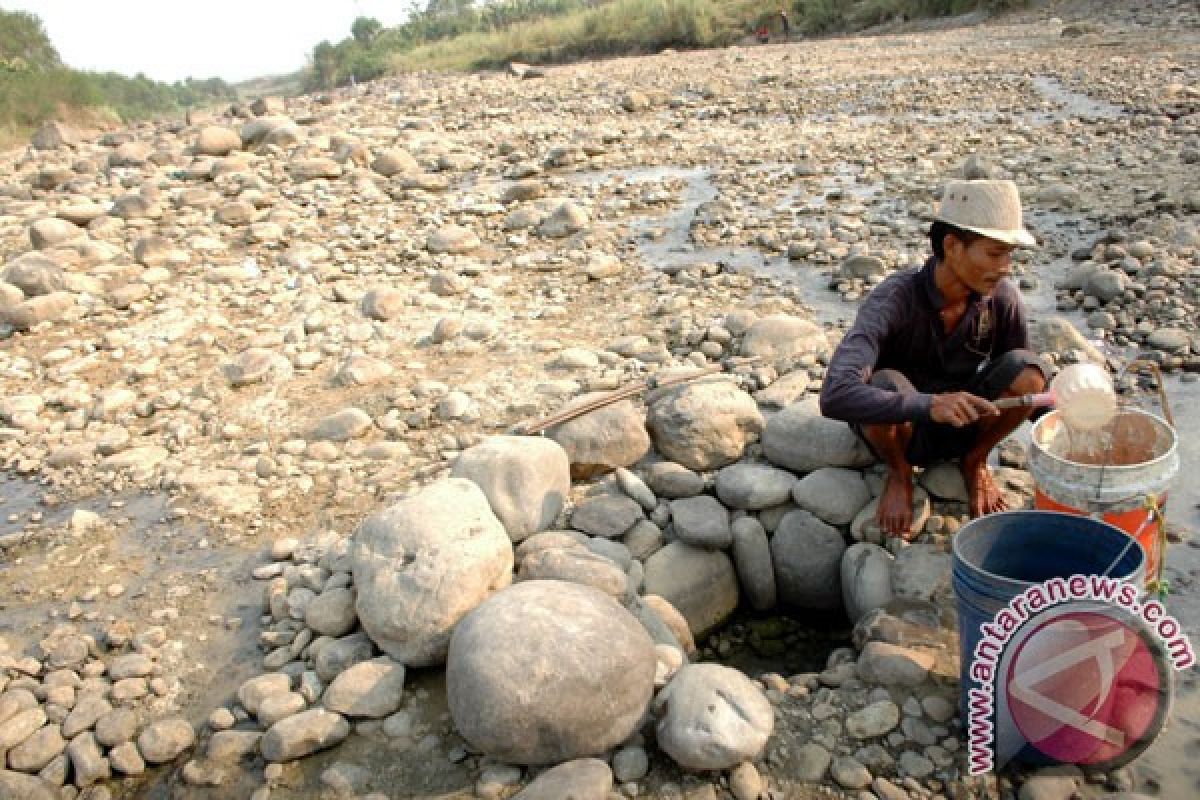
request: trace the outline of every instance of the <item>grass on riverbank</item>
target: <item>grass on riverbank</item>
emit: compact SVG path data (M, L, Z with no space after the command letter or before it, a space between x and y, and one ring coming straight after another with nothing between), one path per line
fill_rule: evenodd
M670 47L688 48L724 46L742 37L751 30L763 7L761 0L614 0L608 3L571 14L544 18L489 32L476 32L425 44L395 55L393 65L404 70L435 69L467 69L500 66L512 61L536 63L557 63L622 54L653 52Z
M391 55L392 67L401 70L466 70L501 66L512 61L546 64L658 51L667 48L697 48L725 46L741 39L765 23L776 36L779 32L778 9L786 6L794 32L809 34L859 30L901 17L908 18L954 15L980 9L1001 10L1025 5L1025 0L786 0L781 5L765 4L759 0L615 0L563 15L549 16L490 31L477 31L424 43Z

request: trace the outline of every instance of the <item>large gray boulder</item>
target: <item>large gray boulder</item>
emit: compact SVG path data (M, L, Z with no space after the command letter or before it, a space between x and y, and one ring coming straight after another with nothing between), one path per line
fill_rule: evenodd
M751 436L759 434L763 428L763 419L753 398L728 381L717 380L690 384L669 390L653 401L647 416L647 423L657 448L667 458L691 469L704 471L721 468L740 459Z
M459 623L451 640L446 669L447 696L455 728L474 747L497 760L517 764L549 764L602 753L627 739L636 729L647 708L653 692L656 659L652 640L634 616L605 594L589 587L557 581L521 582L492 596Z
M779 599L782 603L803 608L822 609L835 609L841 606L840 567L846 545L841 533L807 511L797 509L783 517L771 541L771 551Z
M798 472L810 472L825 467L863 467L872 464L875 460L869 449L854 433L846 423L821 416L815 401L805 401L788 407L770 418L762 437L764 452L770 463Z
M809 511L827 523L837 526L850 524L872 498L871 492L859 471L836 467L828 467L816 470L794 484L791 495L797 506Z
M569 459L573 476L581 479L622 467L627 467L637 462L650 450L650 437L646 430L644 415L638 412L629 400L623 400L547 429L545 434L563 447ZM571 405L577 407L598 395L590 392Z
M515 436L493 436L463 452L454 465L452 477L468 479L478 485L513 542L518 542L532 534L550 528L560 513L570 490L570 477L567 453L555 442L544 438Z
M693 636L699 638L720 625L737 609L739 598L737 576L732 562L725 552L700 549L677 541L655 552L645 563L644 594L662 596L683 615Z
M725 770L747 761L755 761L762 753L773 730L774 710L760 687L738 670L715 664L690 664L682 667L655 699L655 712L659 718L656 729L658 746L680 765L692 770Z
M715 485L716 494L723 504L732 508L746 510L759 510L779 505L787 501L797 478L792 473L764 464L736 463L721 469L717 475Z
M893 558L883 547L871 543L861 542L850 546L843 555L840 570L843 601L849 619L856 623L871 610L887 606L893 600L891 568Z
M357 595L356 609L362 626L379 648L410 668L443 664L454 624L492 593L512 582L513 548L507 532L493 513L483 492L473 482L453 477L430 486L367 519L354 536L353 571Z
M749 357L760 357L784 370L790 369L797 361L806 356L813 356L827 349L829 342L821 326L811 321L788 315L774 315L758 319L748 329L741 343L741 355Z

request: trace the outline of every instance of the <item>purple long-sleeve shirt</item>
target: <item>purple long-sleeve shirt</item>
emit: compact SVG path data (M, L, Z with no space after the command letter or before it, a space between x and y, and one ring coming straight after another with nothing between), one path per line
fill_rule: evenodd
M932 394L961 389L986 361L1011 350L1029 347L1024 307L1018 291L1009 280L1001 281L990 295L971 294L965 314L952 333L946 334L939 314L945 302L934 281L935 260L931 257L921 268L895 273L876 287L863 302L852 327L836 349L827 370L819 400L824 416L860 424L893 423L929 419ZM871 375L882 369L895 369L908 377L918 392L905 394L870 385Z

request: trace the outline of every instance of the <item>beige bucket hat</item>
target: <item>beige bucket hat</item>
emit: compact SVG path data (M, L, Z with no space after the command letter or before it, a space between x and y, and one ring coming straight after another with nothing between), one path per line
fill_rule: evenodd
M935 219L968 231L1015 246L1036 247L1037 243L1033 236L1024 228L1020 198L1016 184L1009 180L968 180L964 181L950 181L944 189L942 201L935 214Z

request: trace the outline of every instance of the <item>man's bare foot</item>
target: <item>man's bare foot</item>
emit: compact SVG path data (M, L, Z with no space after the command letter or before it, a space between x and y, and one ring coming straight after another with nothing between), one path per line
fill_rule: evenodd
M913 487L911 467L900 469L889 468L877 509L876 521L882 531L888 536L900 536L906 540L911 538Z
M1008 505L1001 490L997 485L987 464L982 462L977 464L962 463L961 468L967 491L970 517L976 518L984 515L1006 510Z

